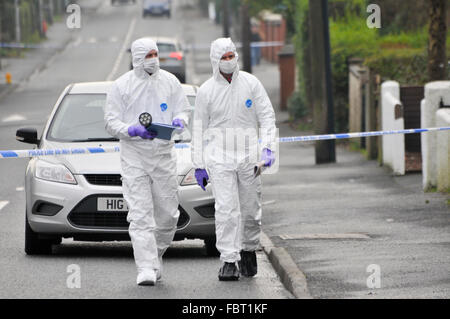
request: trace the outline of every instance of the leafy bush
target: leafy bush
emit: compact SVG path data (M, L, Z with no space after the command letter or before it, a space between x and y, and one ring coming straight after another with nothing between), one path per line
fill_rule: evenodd
M348 84L348 60L353 57L365 57L375 54L378 50L378 43L377 45L378 36L376 30L367 28L366 21L353 15L349 15L335 20L330 20L330 27L331 61L332 66L335 127L337 132L348 131L348 95L349 89Z
M428 10L427 0L408 1L388 0L380 0L376 3L382 7L383 19L382 29L368 29L366 22L368 15L366 11L367 5L374 2L369 0L329 0L330 32L335 122L336 131L348 131L348 60L353 57L363 58L365 64L385 79L394 79L405 84L423 84L427 82ZM292 41L295 45L297 65L299 72L298 92L290 98L288 108L292 117L297 118L306 112L312 113L309 104L310 99L312 71L310 65L309 24L309 0L267 0L253 1L248 0L254 13L263 8L275 10L282 5L287 9L282 12L288 21L293 20L288 26L294 25ZM448 32L447 41L448 56L450 56L450 32Z
M308 106L304 102L302 94L298 91L295 91L289 98L287 103L288 105L288 111L290 116L294 119L299 119L304 117L309 114L309 110Z
M420 85L427 82L427 60L428 26L424 24L423 13L408 13L402 12L402 17L418 15L418 25L414 28L409 29L404 27L392 17L389 21L389 26L390 33L385 30L369 29L366 24L367 14L365 10L368 2L364 0L345 1L341 0L331 0L329 4L330 10L330 35L335 123L336 131L348 131L348 62L351 57L363 58L365 64L385 79L394 79L402 83ZM308 0L297 0L298 18L297 33L293 38L296 45L297 55L297 63L300 73L299 82L300 94L305 102L309 101L308 95L310 91L309 83L312 76L309 66L310 52L308 34ZM398 6L389 0L383 0L383 5L392 4ZM450 32L447 39L450 44ZM450 53L450 46L446 47Z
M370 67L373 72L382 75L383 81L388 80L394 80L403 84L416 85L423 85L428 81L427 64L428 62L426 50L420 49L388 49L382 50L376 55L371 56L365 59L365 64Z

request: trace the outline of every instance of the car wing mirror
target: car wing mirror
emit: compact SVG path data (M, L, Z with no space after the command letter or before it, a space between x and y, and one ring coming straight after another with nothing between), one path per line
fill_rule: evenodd
M21 142L30 144L34 144L38 145L40 142L37 131L35 128L21 128L17 130L16 135L16 140L20 141Z

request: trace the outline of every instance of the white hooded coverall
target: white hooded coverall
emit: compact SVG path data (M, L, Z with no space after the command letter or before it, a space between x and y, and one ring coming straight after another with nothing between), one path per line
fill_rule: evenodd
M194 119L192 160L195 168L207 169L210 177L215 203L216 235L216 246L221 254L220 259L224 262L239 262L241 249L252 252L258 248L261 229L261 177L254 178L253 169L258 159L258 129L260 141L259 151L265 148L275 151L275 139L276 135L275 114L269 98L261 82L254 76L237 68L233 74L231 84L219 73L219 63L224 53L233 52L238 57L235 46L230 38L221 38L212 43L210 55L214 75L202 85L197 94Z
M112 135L120 139L121 172L123 183L123 195L130 209L126 220L130 223L129 232L132 242L138 273L150 269L157 271L161 268L159 260L171 243L175 233L179 215L178 206L178 190L176 159L174 151L173 142L159 139L150 140L139 137L130 137L127 130L130 126L139 124L139 115L144 112L150 113L155 123L171 124L174 118L178 118L188 122L188 111L189 103L177 78L173 75L163 70L158 71L150 76L143 68L145 56L152 50L158 51L156 43L147 37L135 41L132 45L133 69L116 80L113 84L107 96L105 111L106 130Z

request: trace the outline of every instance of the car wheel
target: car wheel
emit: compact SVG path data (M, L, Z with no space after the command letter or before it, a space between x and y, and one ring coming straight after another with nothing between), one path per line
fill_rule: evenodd
M216 245L216 239L214 236L213 238L209 238L204 240L206 252L207 256L213 257L217 257L220 256L220 252L217 250Z
M171 14L170 10L167 14L167 16L170 20L171 16Z
M178 76L179 81L184 84L185 82L186 84L186 76L185 75L182 75Z
M28 218L26 216L25 223L25 253L28 255L48 255L52 253L52 240L46 240L40 239L37 233L32 230L28 222Z

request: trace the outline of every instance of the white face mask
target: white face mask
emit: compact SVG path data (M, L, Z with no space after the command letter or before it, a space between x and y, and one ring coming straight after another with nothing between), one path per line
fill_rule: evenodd
M222 60L219 63L219 67L220 71L226 74L233 74L237 67L237 60L236 58L232 58L234 59L228 61Z
M154 58L145 59L144 62L144 70L149 73L153 74L157 72L158 71L160 66L159 63L159 58L156 57Z

